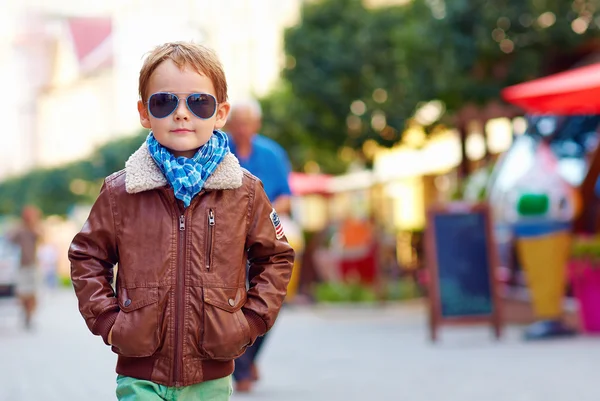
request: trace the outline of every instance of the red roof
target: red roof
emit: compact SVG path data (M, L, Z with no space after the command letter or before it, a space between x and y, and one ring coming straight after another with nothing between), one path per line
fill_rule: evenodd
M112 59L113 55L111 39L112 31L112 20L109 18L70 18L68 23L77 57L81 67L85 70L88 70L105 67L112 65Z
M505 100L524 109L526 112L544 114L548 113L562 115L577 115L600 114L600 63L596 63L516 85L504 89L501 94Z

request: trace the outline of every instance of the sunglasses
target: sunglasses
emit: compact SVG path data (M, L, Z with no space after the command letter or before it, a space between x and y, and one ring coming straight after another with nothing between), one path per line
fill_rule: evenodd
M160 119L166 118L170 115L178 108L180 99L175 93L163 92L159 92L151 95L148 100L147 105L149 113L155 118ZM218 104L217 100L213 95L205 93L192 93L185 98L186 104L191 113L201 119L209 119L215 115Z

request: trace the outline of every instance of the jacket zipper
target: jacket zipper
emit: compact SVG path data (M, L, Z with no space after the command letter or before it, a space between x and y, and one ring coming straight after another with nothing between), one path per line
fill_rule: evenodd
M215 223L215 218L213 209L209 209L208 218L208 234L206 252L206 270L210 270L212 260L213 240L213 234Z
M179 216L179 253L177 270L176 287L177 300L176 303L176 317L175 334L176 340L174 373L173 371L175 386L179 386L182 367L181 357L183 342L183 333L182 329L184 324L184 314L182 310L185 301L184 296L185 270L185 215L183 214Z

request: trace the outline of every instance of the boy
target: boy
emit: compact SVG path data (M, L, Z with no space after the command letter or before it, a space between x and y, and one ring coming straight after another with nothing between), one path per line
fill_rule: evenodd
M145 60L140 73L138 109L142 126L151 130L146 141L127 161L125 169L107 178L82 230L74 239L70 248L71 274L81 313L93 334L100 335L117 355L117 396L119 400L229 400L234 359L272 327L284 299L293 264L294 252L285 239L277 214L270 204L259 180L240 167L238 161L229 151L227 137L220 129L225 124L230 108L227 102L227 86L222 66L212 51L200 45L178 42L164 44L153 50ZM113 266L119 263L115 294L112 288Z

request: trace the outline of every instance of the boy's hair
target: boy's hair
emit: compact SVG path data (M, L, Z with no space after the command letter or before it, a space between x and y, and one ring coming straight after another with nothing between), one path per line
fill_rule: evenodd
M168 59L172 60L181 70L187 66L194 68L199 73L206 75L212 82L215 88L217 101L220 103L227 101L227 83L222 65L215 52L208 47L190 42L171 42L158 46L151 51L145 59L140 71L139 82L139 94L144 104L148 101L148 95L147 91L150 78L157 67L164 61Z

